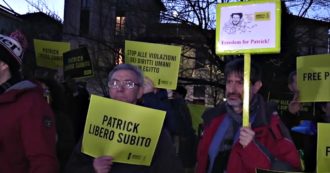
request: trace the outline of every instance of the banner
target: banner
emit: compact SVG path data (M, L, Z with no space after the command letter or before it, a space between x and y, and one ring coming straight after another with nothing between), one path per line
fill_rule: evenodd
M314 55L297 57L297 82L298 88L300 92L299 98L301 102L325 102L330 101L330 63L330 54L322 54L318 55Z
M82 152L93 157L97 157L105 155L112 156L114 162L149 166L153 157L161 131L166 112L135 105L98 96L92 94L85 126L82 144Z
M70 77L71 78L77 78L88 77L93 75L93 70L91 60L88 51L86 47L84 47L82 48L75 49L64 53L63 54L64 63L63 61L64 67L64 78Z
M318 123L318 127L317 144L317 171L315 172L322 173L330 173L330 137L329 139L330 124L328 123Z
M38 66L53 69L55 69L63 67L63 53L69 51L70 49L70 43L68 42L59 42L42 40L34 39L34 43L36 58L36 62Z
M180 61L181 57L181 47L179 46L164 45L160 44L148 43L132 41L125 40L125 62L131 64L138 66L144 73L144 75L148 77L153 81L156 88L172 89L176 89L178 77Z
M231 54L258 53L276 53L280 52L280 31L281 9L280 0L264 0L262 1L250 1L244 2L222 3L218 3L216 11L216 54L220 55Z

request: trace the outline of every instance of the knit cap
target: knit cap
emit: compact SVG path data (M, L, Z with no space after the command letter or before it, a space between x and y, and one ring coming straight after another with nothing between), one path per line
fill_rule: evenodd
M21 32L17 31L14 32L9 35L11 36L7 36L0 34L0 60L1 60L7 64L8 64L10 68L15 69L19 69L22 64L23 57L24 51L27 46L27 41L25 37Z

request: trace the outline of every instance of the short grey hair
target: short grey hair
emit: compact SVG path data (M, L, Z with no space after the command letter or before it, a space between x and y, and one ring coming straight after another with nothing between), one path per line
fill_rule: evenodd
M110 81L114 73L121 70L128 70L133 72L136 76L138 80L139 85L142 86L143 86L144 82L144 77L142 71L137 67L131 64L120 64L116 66L113 68L114 69L110 71L108 75L108 81Z

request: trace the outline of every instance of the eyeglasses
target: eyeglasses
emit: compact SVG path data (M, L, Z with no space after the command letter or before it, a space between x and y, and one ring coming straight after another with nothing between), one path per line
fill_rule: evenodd
M112 80L114 81L109 81L108 83L108 87L110 88L114 88L116 89L120 87L127 88L127 89L131 89L135 87L139 87L141 85L132 81L124 81Z

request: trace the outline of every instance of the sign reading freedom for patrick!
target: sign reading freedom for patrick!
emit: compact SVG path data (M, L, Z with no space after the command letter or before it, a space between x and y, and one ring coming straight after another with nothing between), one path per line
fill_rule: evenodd
M63 67L63 53L69 51L70 49L70 43L66 42L58 42L42 40L34 39L34 44L36 56L36 62L38 66L53 69L55 69Z
M166 112L135 105L110 99L94 95L92 95L85 125L84 134L82 144L82 152L93 157L97 157L105 155L113 156L113 162L128 163L126 164L144 165L149 166L151 162L161 131Z
M178 77L179 69L181 54L181 46L175 46L159 44L139 42L135 41L131 41L125 40L125 59L127 63L136 65L143 71L145 76L149 77L154 83L155 87L159 88L172 89L176 89Z
M267 0L259 1L255 1L228 3L222 3L218 4L216 14L217 18L216 25L216 52L218 55L227 54L262 53L276 53L280 52L280 24L281 6L279 0Z
M297 81L299 92L300 90L299 98L301 102L325 102L330 101L330 89L329 91L330 85L330 54L322 54L318 55L314 55L297 57Z

